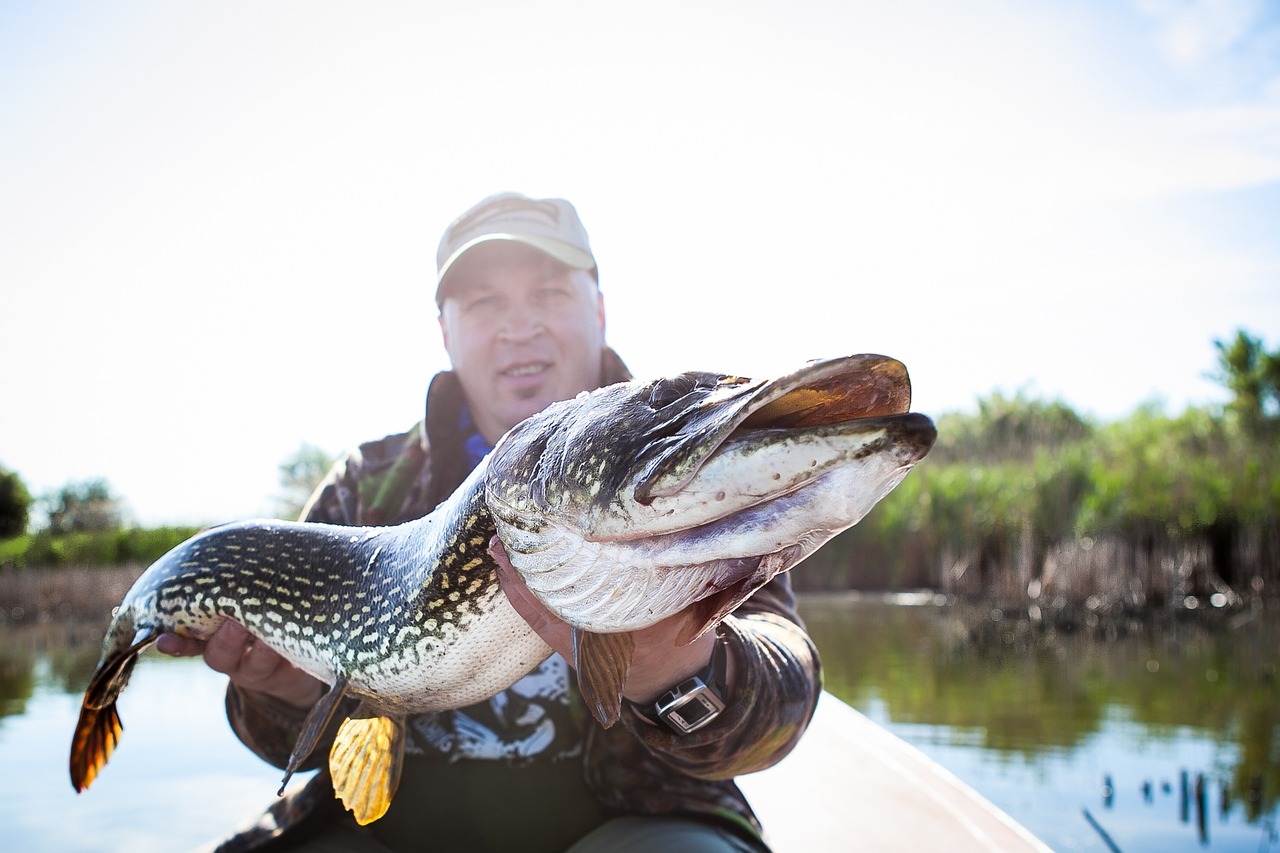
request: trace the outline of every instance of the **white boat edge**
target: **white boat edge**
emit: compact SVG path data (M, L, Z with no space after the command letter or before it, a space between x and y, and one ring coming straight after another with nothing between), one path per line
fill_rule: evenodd
M912 851L945 849L952 853L1006 851L1050 853L1050 848L1024 827L938 763L831 694L823 692L810 728L790 755L774 767L736 779L764 825L767 840L776 853L800 853L804 851Z

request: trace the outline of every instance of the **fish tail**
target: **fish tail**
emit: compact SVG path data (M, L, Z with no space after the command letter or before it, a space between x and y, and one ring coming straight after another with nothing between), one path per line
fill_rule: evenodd
M116 699L123 690L140 653L160 636L158 631L145 630L138 633L131 644L120 650L105 653L86 690L70 750L70 772L72 785L78 793L87 789L107 762L119 741L123 728L116 706Z

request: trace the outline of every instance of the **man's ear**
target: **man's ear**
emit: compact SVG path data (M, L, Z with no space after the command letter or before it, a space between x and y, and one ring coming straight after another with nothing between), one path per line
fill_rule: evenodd
M443 312L440 312L437 318L441 333L443 344L446 352L450 352L450 340L446 324L443 316Z

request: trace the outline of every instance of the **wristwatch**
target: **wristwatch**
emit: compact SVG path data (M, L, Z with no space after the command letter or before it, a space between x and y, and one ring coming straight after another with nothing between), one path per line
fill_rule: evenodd
M727 646L724 637L717 637L710 662L704 671L680 682L659 696L655 702L647 705L631 703L634 711L653 724L664 724L679 734L688 734L704 727L721 714L726 707L724 698L726 690Z

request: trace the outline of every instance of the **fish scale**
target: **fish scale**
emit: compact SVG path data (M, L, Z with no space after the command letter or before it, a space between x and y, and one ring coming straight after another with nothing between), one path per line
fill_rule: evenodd
M334 525L248 522L217 527L184 544L148 569L125 597L104 642L104 657L132 645L139 632L154 634L167 631L205 639L225 620L235 621L298 667L329 685L343 677L353 689L371 691L371 709L392 713L408 706L421 713L482 700L520 676L549 651L511 610L498 585L493 561L486 551L495 527L482 501L481 481L477 476L459 488L458 510L444 509L452 524L364 529ZM477 678L468 639L473 627L495 611L507 610L508 640L528 649L494 678ZM426 683L412 674L425 666L434 674Z
M286 770L286 779L314 749L334 714L344 713L328 762L336 793L362 825L383 815L399 782L407 715L480 702L511 685L551 652L502 592L488 544L496 533L531 592L574 630L574 667L586 705L603 726L617 722L633 648L632 633L683 611L680 643L704 633L779 572L787 571L836 533L858 522L931 448L936 433L928 417L909 413L910 383L902 363L882 356L862 355L815 362L769 381L702 372L602 388L550 406L512 429L448 500L424 518L393 527L362 528L273 521L242 522L205 531L166 554L138 579L111 620L97 669L85 693L69 756L72 784L82 791L95 779L118 743L122 728L115 704L140 653L164 631L205 638L226 620L235 621L294 665L332 686L305 719Z

